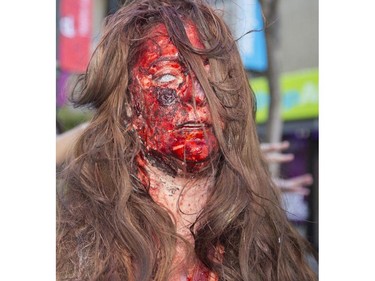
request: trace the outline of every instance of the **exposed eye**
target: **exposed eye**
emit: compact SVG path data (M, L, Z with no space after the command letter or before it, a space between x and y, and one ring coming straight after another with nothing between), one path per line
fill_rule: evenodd
M166 83L174 81L177 78L173 75L169 74L165 74L158 78L156 80L161 83Z

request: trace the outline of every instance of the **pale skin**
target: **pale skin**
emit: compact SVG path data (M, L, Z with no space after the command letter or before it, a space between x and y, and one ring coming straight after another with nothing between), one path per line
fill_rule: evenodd
M213 178L202 178L193 180L182 176L173 177L150 165L145 165L150 179L150 186L149 193L155 202L167 209L176 226L177 233L193 245L194 239L190 231L190 227L196 220L206 202L209 189L213 187ZM194 261L186 258L186 250L183 243L180 240L177 245L176 254L174 258L174 270L169 281L185 280L194 267ZM209 281L217 280L216 276L212 273L210 273Z

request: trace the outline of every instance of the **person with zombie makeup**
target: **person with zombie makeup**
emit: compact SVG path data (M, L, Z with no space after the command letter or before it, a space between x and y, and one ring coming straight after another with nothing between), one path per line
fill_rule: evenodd
M75 103L81 106L90 106L97 111L76 143L71 160L59 177L58 193L57 266L57 280L213 281L224 280L317 280L306 260L309 247L288 222L279 200L279 193L273 183L259 145L254 118L255 114L255 101L233 39L226 25L209 6L200 1L188 0L139 0L123 6L113 15L108 18L102 38L92 57L87 71L76 88Z

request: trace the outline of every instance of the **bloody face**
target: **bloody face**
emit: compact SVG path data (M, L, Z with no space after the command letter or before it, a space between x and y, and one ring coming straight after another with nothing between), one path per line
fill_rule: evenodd
M186 165L187 170L195 170L191 167L206 165L211 156L218 152L218 142L213 132L211 116L204 93L194 73L188 69L180 59L179 51L169 38L165 25L159 23L149 33L154 35L144 43L144 50L132 70L132 82L129 88L133 98L133 108L136 114L133 124L145 147L147 154L161 156L180 161L182 165ZM195 48L205 48L198 37L196 26L186 23L185 27L189 40Z

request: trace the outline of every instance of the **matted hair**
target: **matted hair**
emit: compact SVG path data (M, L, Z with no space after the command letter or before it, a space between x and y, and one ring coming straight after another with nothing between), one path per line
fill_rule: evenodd
M306 257L309 247L288 222L284 211L280 206L279 193L274 186L260 150L255 121L255 97L250 87L234 40L228 28L209 6L200 1L186 0L139 0L122 7L107 19L102 38L78 87L80 93L74 97L77 105L95 108L95 115L75 146L74 156L59 178L57 210L58 217L57 232L57 280L107 280L167 281L178 239L184 239L176 233L176 228L167 211L153 201L137 176L138 169L135 158L143 149L136 132L132 128L131 94L128 89L131 78L131 70L142 51L143 44L151 35L148 31L159 22L165 24L170 37L189 69L193 70L206 95L212 117L215 134L220 146L220 158L213 189L204 208L191 229L195 242L194 249L196 257L209 269L217 274L220 280L238 281L243 280L293 281L316 280L316 276L307 265ZM195 49L191 44L183 27L187 20L195 24L205 49ZM222 261L214 260L210 254L219 245L223 246L225 251ZM210 67L209 76L205 70L200 56L208 58Z

